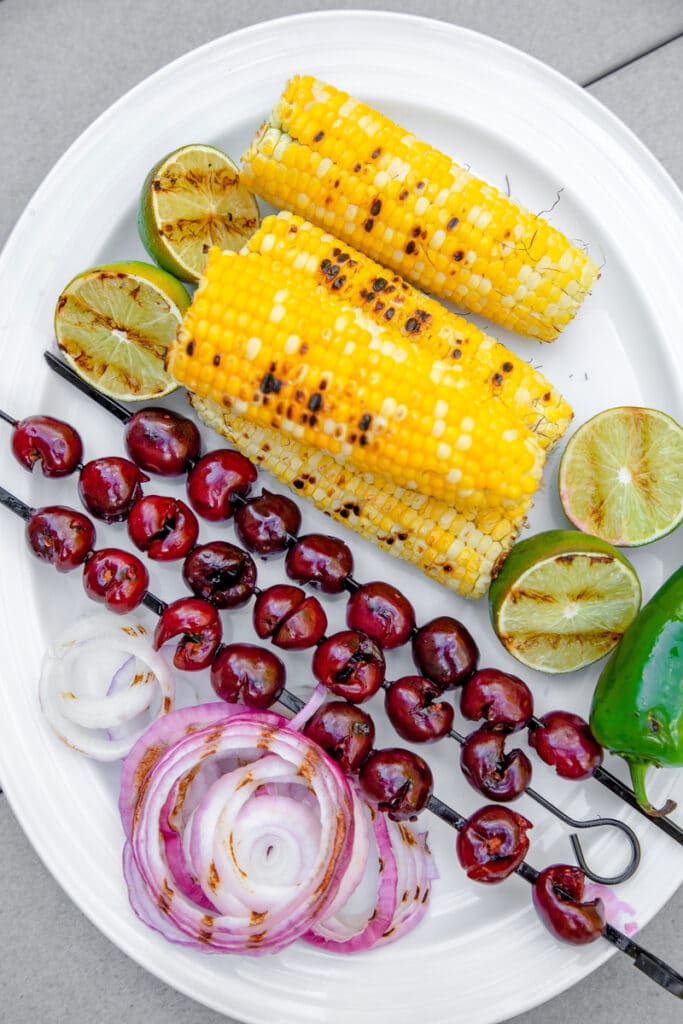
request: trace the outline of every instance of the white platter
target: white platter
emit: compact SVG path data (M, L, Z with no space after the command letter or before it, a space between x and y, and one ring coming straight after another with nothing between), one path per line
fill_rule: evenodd
M0 258L0 404L18 418L39 410L68 419L83 433L88 456L124 453L120 425L49 373L40 354L50 343L54 303L65 282L84 267L111 259L145 258L135 227L138 190L148 169L161 155L189 141L209 141L238 157L292 72L312 72L363 97L494 183L534 210L547 210L564 189L550 219L571 236L585 240L605 269L585 307L555 346L491 332L534 363L569 397L578 422L610 404L645 404L683 419L683 359L680 348L683 204L674 184L628 129L580 89L540 63L492 39L442 23L384 13L330 11L257 25L193 51L143 82L100 117L66 153L31 200ZM21 522L2 512L0 776L12 806L33 845L67 893L110 939L150 971L198 1001L244 1021L273 1024L412 1023L419 1014L435 1024L487 1024L520 1013L581 979L612 953L606 941L579 950L552 940L535 918L527 885L517 877L491 890L468 882L456 864L453 833L435 819L427 822L441 873L426 921L408 938L379 952L341 959L300 944L270 959L203 957L174 947L143 927L130 911L120 869L122 834L116 811L118 769L93 765L59 744L40 719L36 687L42 649L68 621L92 611L77 575L58 577L32 559L23 544ZM535 784L573 816L619 815L636 829L645 849L639 873L617 893L641 927L683 882L683 857L672 841L592 783L562 784L535 758ZM359 579L387 578L410 594L421 620L446 611L464 620L480 642L483 663L520 671L492 636L484 602L466 603L350 534ZM528 671L539 713L560 706L586 714L598 666L555 680ZM536 867L571 857L566 829L525 797L515 806L536 823L529 860ZM31 504L77 503L74 482L29 477L5 454L2 483ZM430 751L439 795L467 814L482 802L459 776L457 748L446 741ZM647 598L683 556L681 531L632 555ZM555 496L556 453L531 520L532 530L566 525ZM608 873L623 862L623 844L608 835L587 845L589 860ZM177 569L151 566L152 590L167 598L183 592ZM683 794L682 777L663 771L650 784L654 799ZM290 687L303 693L309 666L305 654L288 658ZM251 635L248 610L225 619L227 635ZM306 508L304 527L344 535L317 512ZM125 529L99 528L99 541L125 544ZM272 583L283 574L281 564L268 562L261 579ZM407 653L390 658L390 674L409 669ZM332 626L343 622L343 603L329 604ZM217 535L204 524L202 539ZM198 694L211 697L204 679Z

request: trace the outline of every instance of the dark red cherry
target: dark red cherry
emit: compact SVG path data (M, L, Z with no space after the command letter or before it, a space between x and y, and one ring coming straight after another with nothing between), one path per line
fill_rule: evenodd
M233 503L235 496L246 497L258 475L252 463L238 452L226 448L205 454L191 470L187 479L187 492L190 503L195 511L204 518L213 521L222 521L231 518L234 510Z
M353 571L353 558L350 548L342 541L334 537L320 534L309 534L299 538L287 553L285 568L287 575L298 582L313 584L326 593L338 593L343 590L347 579Z
M117 522L126 519L133 506L142 496L141 484L150 480L134 463L126 459L117 457L107 457L89 461L82 469L79 479L79 494L84 505L93 516L106 522Z
M420 673L432 681L442 690L451 689L461 684L476 670L479 657L479 650L471 634L461 622L449 616L441 616L432 620L420 628L414 636L412 645L413 657Z
M80 566L87 558L95 543L95 529L91 521L83 514L67 507L57 506L48 506L34 511L27 524L27 539L32 552L39 558L52 564L58 572L67 572Z
M304 733L324 750L337 762L344 773L352 773L357 771L371 752L375 735L375 728L372 719L365 711L346 701L333 701L321 705L305 725Z
M528 686L520 678L498 670L489 668L477 671L463 684L460 701L460 710L465 718L475 721L484 720L492 726L498 726L513 732L523 728L533 715L533 698Z
M415 615L413 607L406 597L396 588L386 582L376 581L361 586L350 596L347 607L347 623L350 628L362 631L374 639L385 649L392 649L400 646L408 640L415 625Z
M318 643L324 635L327 624L327 618L318 600L314 597L307 597L304 591L300 588L288 585L275 585L260 593L255 603L253 615L254 627L259 637L264 638L269 637L274 644L284 649L305 649Z
M433 683L421 676L406 676L390 684L385 694L385 709L395 729L402 738L410 742L434 742L447 734L453 725L454 711L452 705L440 699L443 694Z
M180 670L195 671L207 668L210 664L221 640L222 630L219 614L214 606L207 601L197 598L181 598L166 607L159 619L154 634L154 646L157 650L166 642L176 636L180 637L173 658L174 665Z
M14 427L11 442L13 454L26 469L32 471L36 463L40 463L44 476L51 478L63 477L72 473L79 467L83 454L83 448L80 436L76 430L68 424L51 416L35 415L18 421Z
M199 455L201 443L200 435L196 426L190 419L168 409L152 407L139 410L128 420L125 430L125 445L131 459L143 470L168 477L178 476L188 472Z
M226 541L214 541L197 547L186 557L183 568L183 578L194 594L209 601L218 608L235 608L244 605L251 597L256 587L257 574L254 562L250 555L241 548Z
M140 604L148 587L149 579L146 568L138 557L128 552L114 548L105 548L94 552L84 566L83 581L85 591L89 598L105 605L108 610L121 614L129 613Z
M427 763L417 754L401 748L387 748L372 752L361 767L359 775L360 784L366 797L394 821L414 820L419 812L426 806L433 791L433 776Z
M506 736L503 732L486 727L482 727L468 736L461 750L461 767L466 778L474 788L489 798L497 801L506 802L514 799L522 793L530 783L532 771L530 762L523 750L515 749L509 752L505 751Z
M367 700L377 692L383 682L385 674L385 660L381 649L378 644L366 635L355 631L348 630L336 633L324 640L315 651L312 665L313 673L318 681L330 689L332 693L345 698L354 703L361 703Z
M298 534L301 524L301 514L297 505L292 499L280 494L272 493L264 489L260 495L249 499L235 511L235 529L242 543L249 550L263 557L284 551L287 547L291 537Z
M527 831L533 825L525 817L506 807L497 805L489 805L479 809L470 816L458 834L456 845L458 860L470 879L489 884L498 883L513 873L526 856L529 846Z
M529 727L529 743L545 763L554 767L558 775L565 779L582 780L590 777L603 760L603 750L594 737L587 722L579 716L565 711L552 711L542 716L540 726L534 724Z
M546 927L556 938L574 944L586 944L594 941L602 935L607 925L603 902L600 898L585 900L585 876L577 866L555 864L542 870L533 885L533 902L541 920Z
M182 501L168 496L150 495L142 498L134 505L129 514L127 524L129 536L137 548L146 553L151 560L168 561L184 558L195 545L199 530L198 521L191 509Z
M281 660L270 650L256 645L244 643L234 643L220 647L211 664L210 678L213 689L222 700L231 703L241 700L250 707L266 709L276 702L285 686L286 678L285 667Z

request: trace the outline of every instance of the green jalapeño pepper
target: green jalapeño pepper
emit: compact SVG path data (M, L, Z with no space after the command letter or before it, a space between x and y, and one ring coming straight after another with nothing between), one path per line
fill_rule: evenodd
M647 799L645 777L649 766L683 766L683 565L662 586L634 619L602 671L595 690L590 719L591 728L598 742L611 751L625 758L629 765L634 790L640 805L651 815L665 815L676 806L671 800L658 810Z

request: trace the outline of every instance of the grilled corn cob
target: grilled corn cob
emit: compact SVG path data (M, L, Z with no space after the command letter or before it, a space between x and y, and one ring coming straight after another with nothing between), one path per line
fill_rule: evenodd
M387 552L416 566L433 579L465 597L478 598L486 593L496 561L511 547L524 520L524 509L520 507L514 516L501 514L495 510L481 510L464 514L440 501L400 488L386 480L342 466L329 454L284 437L271 427L256 425L228 411L209 399L190 394L191 403L204 422L219 433L251 460L261 465L333 518L349 527Z
M574 316L599 271L593 260L539 216L528 212L500 192L361 101L308 75L291 78L273 111L242 158L242 181L277 207L286 208L327 229L423 289L518 332L547 341L553 341Z
M420 293L397 276L387 273L379 264L298 216L285 212L264 219L260 228L248 241L245 250L262 253L291 264L310 277L338 300L360 308L378 324L390 323L435 358L445 360L481 385L482 393L495 395L530 429L541 448L548 449L565 433L572 416L572 409L543 375L466 319L450 313L438 302Z
M504 406L442 361L432 359L392 326L381 328L360 311L338 303L321 289L312 294L308 277L258 254L238 255L211 249L204 277L168 356L168 370L190 390L216 401L257 424L275 427L307 444L328 451L341 461L390 478L396 483L463 507L507 507L534 493L539 484L543 458L529 431Z

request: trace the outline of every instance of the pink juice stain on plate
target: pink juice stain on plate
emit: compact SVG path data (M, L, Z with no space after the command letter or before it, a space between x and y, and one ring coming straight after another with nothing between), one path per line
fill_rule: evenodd
M614 891L609 887L591 882L587 882L585 889L586 898L601 898L604 904L607 918L610 924L622 931L628 936L634 935L638 931L639 926L635 918L635 907L620 899Z

